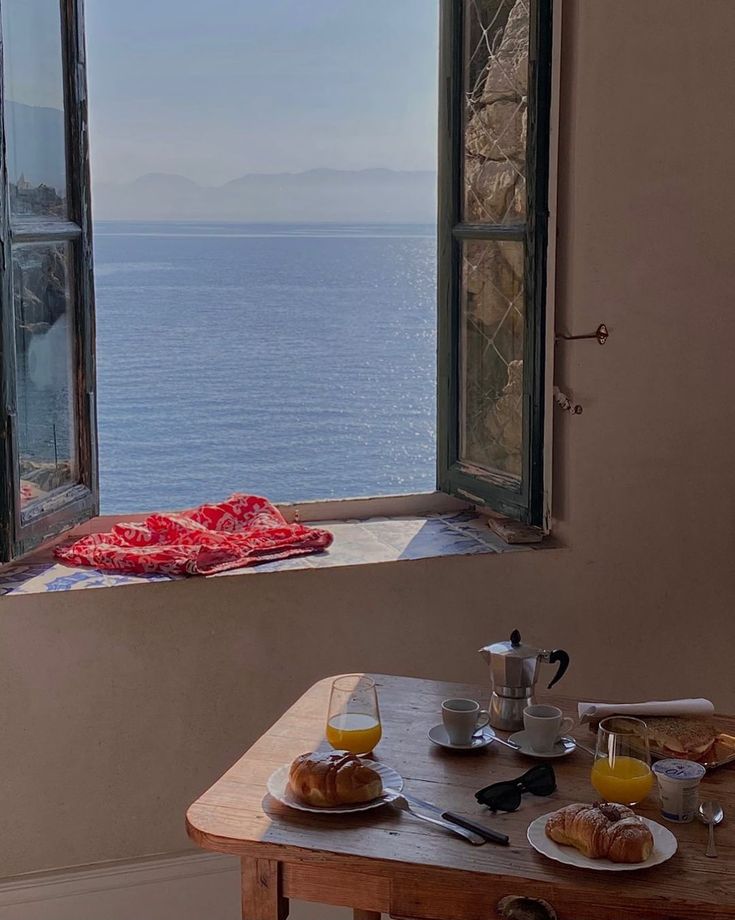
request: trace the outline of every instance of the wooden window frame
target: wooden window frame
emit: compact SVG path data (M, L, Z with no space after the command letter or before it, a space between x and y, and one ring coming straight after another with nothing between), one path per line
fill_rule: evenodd
M463 81L463 0L440 0L438 276L438 393L437 486L444 493L488 507L526 523L548 526L549 433L551 420L547 409L550 373L547 320L548 251L553 242L548 236L553 31L561 0L529 0L531 14L530 29L527 156L527 216L524 225L469 224L461 221L464 86ZM25 554L52 538L99 513L96 430L95 327L83 0L60 0L64 70L69 220L36 219L11 222L5 143L4 93L0 92L0 291L3 306L0 326L0 564ZM79 482L59 489L21 513L17 434L15 430L16 380L11 246L16 243L69 241L72 245L73 337L76 393L75 414ZM524 392L522 477L520 487L513 477L468 466L459 461L461 243L468 240L507 240L525 243ZM0 90L3 78L2 37L0 32Z
M507 225L462 223L462 196L464 82L463 78L464 0L441 0L439 89L439 186L438 231L438 413L437 476L439 489L529 524L548 527L548 473L544 462L548 438L547 410L547 275L549 203L553 22L553 0L528 0L530 6L527 147L527 212L525 224ZM460 461L460 392L461 242L470 240L511 240L525 243L525 298L523 377L524 396L521 486L513 477L472 467Z
M83 0L59 0L64 81L68 220L36 218L11 221L5 133L4 57L0 40L0 268L1 315L0 320L0 412L0 563L19 557L73 526L99 513L99 497L96 432L95 325L85 45ZM78 471L77 482L57 489L21 513L19 450L16 427L16 372L12 264L12 245L33 242L69 242L71 251L70 281L73 315L72 334L75 395L74 414Z

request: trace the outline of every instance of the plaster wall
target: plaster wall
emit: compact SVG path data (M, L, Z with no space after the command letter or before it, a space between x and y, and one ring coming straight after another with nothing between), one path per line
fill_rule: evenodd
M483 682L486 670L474 650L519 626L529 641L567 648L573 663L560 689L577 696L709 695L721 709L735 710L734 643L735 416L733 386L735 208L732 189L735 136L735 5L729 0L566 0L563 34L557 300L557 329L586 333L606 321L612 336L603 349L593 341L558 346L556 381L585 407L581 417L556 414L554 517L564 549L496 556L475 556L0 599L0 810L7 830L0 841L0 876L185 849L184 810L311 682L332 672L364 670Z

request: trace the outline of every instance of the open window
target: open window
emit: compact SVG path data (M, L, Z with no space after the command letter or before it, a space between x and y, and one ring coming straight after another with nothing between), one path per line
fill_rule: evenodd
M548 368L547 273L552 27L552 0L441 0L439 137L438 298L438 488L522 521L543 526L548 523L548 466L544 464ZM0 292L2 299L0 333L0 563L13 559L98 512L93 288L83 0L0 0L2 43L0 110Z
M546 325L546 282L552 22L551 0L442 0L440 75L439 192L439 394L438 487L527 523L544 525L544 433Z
M0 208L2 317L0 327L0 411L0 562L20 555L98 511L96 444L92 254L87 136L87 111L82 0L2 0L0 27L2 31L2 92L0 102Z

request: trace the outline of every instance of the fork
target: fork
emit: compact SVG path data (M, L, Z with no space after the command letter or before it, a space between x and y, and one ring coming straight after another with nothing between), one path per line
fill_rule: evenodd
M388 804L415 817L440 827L462 837L472 844L476 846L482 845L486 842L483 838L476 834L450 822L442 819L429 817L412 809L408 801L401 794L396 794L390 800Z

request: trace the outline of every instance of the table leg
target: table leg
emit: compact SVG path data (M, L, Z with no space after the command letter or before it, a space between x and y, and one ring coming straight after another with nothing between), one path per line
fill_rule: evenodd
M281 887L280 866L277 860L248 858L242 857L241 862L241 878L242 916L243 920L287 920L289 909L289 902L282 894Z
M357 909L353 909L353 920L381 920L381 913L379 912L369 911Z

